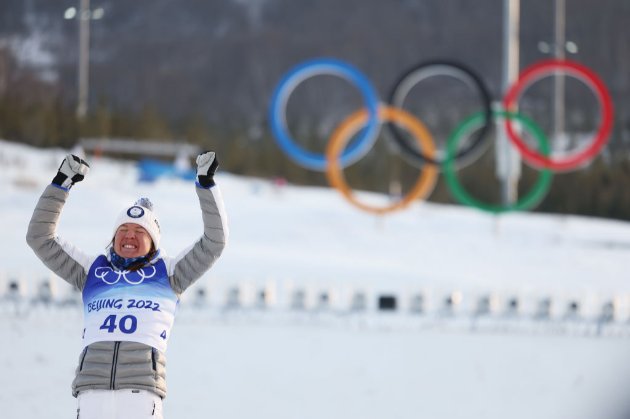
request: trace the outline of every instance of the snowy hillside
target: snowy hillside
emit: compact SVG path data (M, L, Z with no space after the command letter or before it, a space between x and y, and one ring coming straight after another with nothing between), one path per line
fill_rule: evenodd
M230 222L230 242L220 261L186 294L168 351L169 395L165 402L166 418L423 418L448 419L541 418L548 419L612 418L610 410L621 407L630 371L627 260L630 253L630 224L611 220L520 213L496 217L465 208L422 203L385 218L361 213L328 188L278 187L265 180L241 178L222 172L217 179L223 193ZM45 417L62 419L76 410L69 388L80 347L81 314L77 306L58 307L60 300L75 297L64 283L52 277L26 245L24 237L31 212L43 188L49 183L67 150L44 151L0 141L2 257L0 267L0 325L6 344L1 346L0 407L5 418ZM170 178L152 184L138 183L135 164L102 158L89 160L92 169L85 181L73 187L57 233L88 253L101 253L111 238L116 213L142 195L152 199L163 229L162 242L169 255L183 250L201 234L201 221L193 182ZM53 306L31 303L50 279L53 293Z

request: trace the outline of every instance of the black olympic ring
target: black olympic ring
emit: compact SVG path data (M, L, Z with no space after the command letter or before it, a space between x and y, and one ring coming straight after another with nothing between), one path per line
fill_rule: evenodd
M458 62L446 60L434 60L415 65L401 75L394 85L389 96L389 102L392 106L403 108L404 99L412 88L419 82L429 77L437 75L445 75L454 77L477 89L481 100L483 116L483 125L472 135L469 143L456 153L454 157L455 164L461 168L475 159L467 159L476 150L483 151L482 145L487 142L488 132L492 126L493 120L491 97L487 88L480 76L468 67ZM413 163L418 165L431 164L441 168L445 162L446 156L442 158L429 156L414 147L396 124L389 122L387 125L388 131L401 150Z

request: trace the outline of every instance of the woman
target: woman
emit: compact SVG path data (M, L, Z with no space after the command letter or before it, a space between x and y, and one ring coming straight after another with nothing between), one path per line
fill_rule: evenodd
M78 156L67 155L52 182L41 195L28 227L27 242L44 264L60 277L82 292L84 308L83 350L80 355L75 377L72 385L73 395L78 398L77 418L84 419L162 418L162 400L166 395L165 368L165 352L180 295L214 264L224 250L228 231L221 193L213 180L218 164L215 153L207 152L197 156L197 175L196 190L200 204L204 228L203 234L192 246L173 259L160 251L160 226L149 199L143 198L121 212L114 224L112 241L104 254L90 257L57 236L56 229L61 212L72 186L83 180L90 166Z

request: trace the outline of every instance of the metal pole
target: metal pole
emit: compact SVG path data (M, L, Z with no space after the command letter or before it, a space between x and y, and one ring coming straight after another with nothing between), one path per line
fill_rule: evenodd
M517 80L519 72L519 45L520 0L504 0L503 18L504 22L503 67L503 89L504 93ZM502 201L504 205L511 205L517 201L518 189L518 181L520 177L520 156L509 140L502 124L498 124L496 156L497 162L497 176L502 182Z
M554 97L553 101L554 105L554 136L556 141L560 141L565 131L565 78L561 72L557 72L554 78ZM557 60L565 60L565 49L566 39L565 40L566 25L565 0L555 0L555 15L554 38L554 55Z
M78 118L82 119L86 116L88 107L89 77L89 54L90 32L90 21L91 17L90 6L90 0L80 0L79 21L79 57L78 80L78 101L76 113Z

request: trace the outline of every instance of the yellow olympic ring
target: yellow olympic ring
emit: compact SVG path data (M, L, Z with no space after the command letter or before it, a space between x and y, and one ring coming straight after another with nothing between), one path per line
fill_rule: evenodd
M352 114L341 123L332 134L326 149L326 175L330 184L338 190L353 205L365 211L380 215L395 211L406 207L418 198L423 199L428 196L435 186L438 174L438 167L434 165L425 165L421 171L417 181L406 195L399 200L389 205L383 206L375 206L362 203L354 196L350 187L346 182L340 162L340 155L350 139L367 123L369 117L367 111L363 109ZM390 121L396 123L409 131L427 156L431 158L435 153L433 138L424 124L411 114L401 109L380 104L378 111L378 122Z

